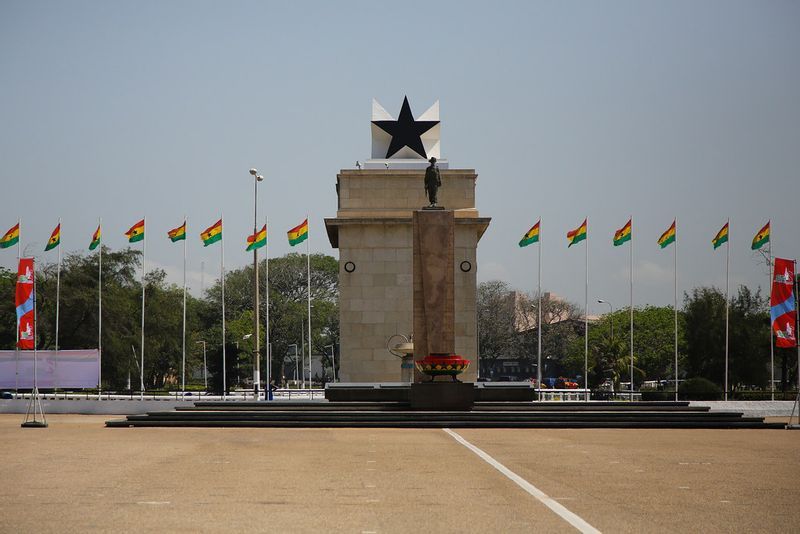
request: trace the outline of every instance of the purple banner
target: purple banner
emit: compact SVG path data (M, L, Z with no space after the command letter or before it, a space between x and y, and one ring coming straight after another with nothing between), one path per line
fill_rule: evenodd
M37 362L37 377L38 387L43 389L62 388L97 388L99 372L98 365L99 351L95 349L83 350L41 351L36 352ZM0 389L32 389L34 380L34 352L25 350L16 351L10 350L0 350Z

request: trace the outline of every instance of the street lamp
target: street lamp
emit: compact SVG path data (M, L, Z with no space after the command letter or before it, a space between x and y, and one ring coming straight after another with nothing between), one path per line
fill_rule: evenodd
M260 345L259 326L260 328L259 313L259 293L258 260L258 249L253 249L253 261L254 275L253 279L254 293L254 322L255 342L253 351L254 363L254 396L257 401L259 397L260 369L260 355L259 351ZM263 181L263 176L261 176L255 168L250 168L249 173L254 177L254 218L253 235L257 235L257 186L259 182Z
M290 347L294 347L295 362L296 366L295 375L295 387L297 384L299 373L298 352L298 346L295 342L295 344L291 344L287 345Z
M201 341L197 341L196 344L202 344L203 346L203 351L204 373L204 386L206 390L208 389L207 378L207 371L206 348L206 341L202 340Z
M598 299L597 302L601 304L605 304L609 306L610 310L610 319L611 341L613 345L614 333L614 326L613 311L613 307L611 303L602 299Z
M331 349L331 364L332 368L333 382L336 382L335 356L335 345L331 344L332 345L326 345L325 348L326 350L329 346Z

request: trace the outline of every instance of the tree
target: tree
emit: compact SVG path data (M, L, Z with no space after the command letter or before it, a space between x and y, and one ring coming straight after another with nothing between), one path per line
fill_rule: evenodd
M516 343L516 333L514 329L515 317L515 308L509 305L508 297L511 292L510 286L505 282L497 280L479 283L477 291L478 350L480 359L488 363L491 368L496 360L502 356L511 356Z
M0 348L9 350L13 350L16 339L16 315L14 301L16 278L16 272L0 267Z
M734 388L739 384L765 387L768 378L769 346L766 303L759 290L754 293L745 286L740 286L738 293L731 301L729 317L729 386ZM686 324L687 360L687 376L701 376L724 387L725 363L725 297L717 288L701 287L693 290L691 295L685 295L684 309Z
M305 254L292 253L282 257L269 259L269 296L270 342L272 346L271 376L275 378L284 376L283 367L284 357L291 352L290 345L297 344L299 351L301 346L308 343L307 322L307 259ZM338 262L335 258L322 254L312 254L310 258L311 266L311 316L312 320L311 347L318 354L323 354L325 345L338 345L339 333L338 302ZM253 333L252 321L253 283L254 271L251 264L226 273L226 320L229 332L227 336L229 342L239 342L241 350L240 372L247 376L252 376L252 356L254 338L242 341L244 335ZM206 306L201 318L207 340L221 339L221 322L220 307L221 287L219 281L206 291ZM265 277L266 259L259 265L260 307L260 320L266 322L267 302L265 295ZM264 344L259 352L264 359L266 352ZM260 343L266 343L262 329Z

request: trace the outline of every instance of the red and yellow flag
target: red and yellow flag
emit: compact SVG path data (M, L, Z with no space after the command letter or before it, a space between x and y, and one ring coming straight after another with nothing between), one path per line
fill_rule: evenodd
M294 246L304 241L308 238L308 218L299 225L293 228L287 232L288 239L291 246Z
M586 239L588 226L587 223L588 219L585 219L581 225L577 228L567 233L568 244L568 248L577 243Z
M132 243L141 241L144 239L145 223L144 218L131 227L125 234L131 244Z
M44 251L49 251L56 247L60 244L60 222L52 232L47 244Z

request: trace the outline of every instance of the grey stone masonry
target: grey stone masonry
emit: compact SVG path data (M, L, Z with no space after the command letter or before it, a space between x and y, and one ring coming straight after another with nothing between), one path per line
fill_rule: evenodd
M387 342L393 334L413 335L412 212L427 205L424 189L424 171L420 170L341 170L337 177L338 208L336 217L324 220L331 245L339 249L340 359L339 377L342 382L397 382L401 377L400 359L387 352ZM454 284L455 352L473 362L461 377L463 381L475 380L477 368L476 281L476 246L491 220L480 216L475 206L475 187L477 176L473 170L441 170L442 182L438 197L440 205L454 212L455 224L453 270Z

